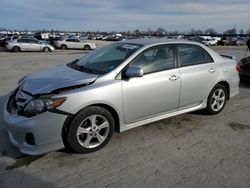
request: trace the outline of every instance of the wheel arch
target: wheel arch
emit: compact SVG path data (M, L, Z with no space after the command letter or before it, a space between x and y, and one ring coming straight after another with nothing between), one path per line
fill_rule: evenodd
M102 103L96 103L94 104L93 104L86 106L78 111L78 112L71 116L68 116L65 121L62 128L62 133L61 133L63 140L64 144L67 144L64 141L65 137L67 134L69 128L75 116L79 113L84 109L88 107L95 106L101 107L109 111L113 117L115 122L115 131L119 133L120 131L120 120L119 116L117 112L112 106Z
M84 47L84 49L88 49L87 48L91 49L91 46L89 44L85 44Z
M21 47L17 45L14 45L11 49L13 52L14 48L18 48L20 52L21 51L22 51Z
M221 81L216 84L216 85L220 84L224 86L226 88L227 92L227 100L231 99L230 98L230 86L228 82L226 81Z
M64 45L67 49L68 47L68 45L64 43L63 44L62 43L60 47L63 48Z

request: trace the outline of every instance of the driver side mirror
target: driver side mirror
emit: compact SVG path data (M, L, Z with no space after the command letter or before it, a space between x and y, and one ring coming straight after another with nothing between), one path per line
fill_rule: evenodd
M125 73L125 74L128 78L137 77L142 77L143 75L143 69L139 67L129 67Z

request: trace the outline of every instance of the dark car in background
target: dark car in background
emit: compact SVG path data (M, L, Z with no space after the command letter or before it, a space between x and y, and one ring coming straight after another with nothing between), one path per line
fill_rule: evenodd
M239 73L240 78L241 80L245 80L250 81L250 57L246 57L242 59L237 63L237 64L236 68Z

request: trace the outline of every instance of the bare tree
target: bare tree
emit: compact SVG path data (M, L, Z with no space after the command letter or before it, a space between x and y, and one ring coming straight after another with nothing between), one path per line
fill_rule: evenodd
M203 31L201 30L196 30L195 33L195 35L202 35L203 33Z
M217 33L214 28L208 28L205 32L205 34L210 35L216 35Z
M246 34L250 34L250 27L246 32Z
M156 30L156 35L161 36L165 35L165 29L164 29L160 27Z
M224 32L224 34L233 35L235 35L237 32L235 28L231 29L230 29Z
M244 34L244 30L242 29L241 28L239 32L241 35Z

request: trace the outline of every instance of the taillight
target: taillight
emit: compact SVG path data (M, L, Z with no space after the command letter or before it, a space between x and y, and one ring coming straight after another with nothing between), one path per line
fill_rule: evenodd
M239 73L241 70L241 68L239 64L236 65L236 69Z

